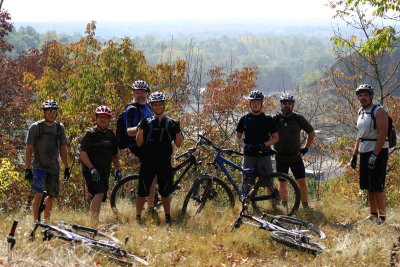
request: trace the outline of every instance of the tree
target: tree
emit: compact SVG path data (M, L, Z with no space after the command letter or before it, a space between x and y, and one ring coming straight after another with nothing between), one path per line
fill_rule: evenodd
M381 103L394 92L400 88L400 83L398 82L400 61L398 36L399 32L398 26L391 23L400 19L400 6L398 1L351 0L345 1L336 0L330 2L331 7L335 9L336 13L335 18L345 24L339 24L334 31L334 35L331 39L334 43L336 56L339 63L332 68L332 71L335 84L339 87L350 89L356 88L359 83L371 83L377 90L377 95ZM346 25L347 31L341 29L342 25Z

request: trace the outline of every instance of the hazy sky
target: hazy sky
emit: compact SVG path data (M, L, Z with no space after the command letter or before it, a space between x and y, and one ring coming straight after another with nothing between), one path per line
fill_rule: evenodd
M139 21L180 20L200 20L205 22L208 20L225 20L229 19L238 20L267 20L271 19L275 20L302 19L319 19L330 20L332 16L332 12L328 7L324 6L325 0L211 0L203 0L199 1L183 0L112 0L110 1L100 0L4 0L3 8L9 11L14 22L45 22L86 21L95 20L99 22L108 21Z

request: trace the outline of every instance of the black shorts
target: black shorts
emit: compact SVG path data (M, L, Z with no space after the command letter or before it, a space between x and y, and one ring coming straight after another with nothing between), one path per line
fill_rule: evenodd
M305 168L303 160L299 160L294 162L289 163L277 160L276 162L276 166L277 172L281 172L287 174L288 174L289 168L293 174L296 180L298 179L305 178Z
M371 192L383 192L385 187L386 169L388 157L388 149L382 149L376 160L376 166L374 170L370 170L368 167L368 161L372 153L373 152L360 153L360 189L365 189Z
M162 197L168 197L171 192L173 180L173 176L171 164L166 163L166 164L155 165L153 164L144 164L142 163L140 167L139 178L139 182L138 195L141 197L147 197L149 194L151 185L154 177L157 176L158 191Z
M107 198L107 193L109 188L109 184L108 179L109 181L109 175L101 175L101 180L98 182L94 182L91 173L88 171L84 171L83 174L84 177L86 182L87 188L89 192L93 196L100 193L104 193L103 202L105 202Z

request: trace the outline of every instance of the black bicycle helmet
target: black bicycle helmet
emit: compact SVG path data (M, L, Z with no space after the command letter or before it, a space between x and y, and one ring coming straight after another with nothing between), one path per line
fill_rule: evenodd
M374 95L374 90L372 86L368 84L362 84L359 86L358 87L355 92L356 92L356 95L358 95L362 92L367 92L371 95Z
M263 100L264 98L264 96L262 92L258 90L254 90L250 92L247 98L249 100Z
M294 96L289 93L282 93L282 94L279 99L279 100L281 103L284 102L288 102L295 103L295 99Z
M43 110L50 109L54 109L58 110L59 107L56 101L54 100L47 100L43 103L42 108Z
M149 100L150 103L155 102L167 101L166 100L166 99L165 95L161 92L155 92L151 94Z
M148 84L144 81L142 80L139 80L135 81L132 85L132 89L135 90L143 90L147 92L150 92L150 88Z

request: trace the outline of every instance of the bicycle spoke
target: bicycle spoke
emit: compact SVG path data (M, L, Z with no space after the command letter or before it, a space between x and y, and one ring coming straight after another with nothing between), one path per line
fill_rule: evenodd
M255 211L261 214L266 213L278 215L293 215L297 210L299 206L300 202L300 191L295 181L290 177L282 173L276 172L269 175L268 181L257 181L253 191L252 204Z
M210 209L212 212L223 213L229 206L234 207L234 197L231 191L227 185L222 181L216 177L212 177L208 175L204 175L196 181L186 197L182 209L182 213L191 216L193 216L199 213L204 209Z
M117 215L122 217L129 218L133 217L133 212L135 208L136 204L139 176L137 175L131 175L124 178L118 183L113 187L110 199L111 208Z

